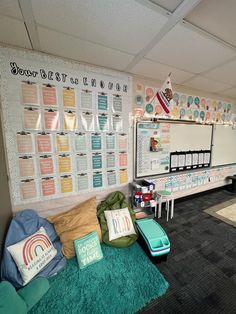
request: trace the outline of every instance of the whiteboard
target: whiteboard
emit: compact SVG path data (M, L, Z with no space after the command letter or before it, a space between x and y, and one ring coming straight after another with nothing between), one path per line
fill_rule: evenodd
M135 173L135 177L139 178L147 176L153 176L170 172L170 152L180 152L206 150L211 150L212 138L212 125L206 125L191 123L171 121L151 122L146 121L144 122L138 122L136 126ZM150 147L150 143L152 139L156 140L160 146L157 150L152 150Z
M214 128L213 144L212 153L212 166L216 166L230 164L236 163L236 130L235 128L234 130L232 126L222 125L216 125Z
M181 151L186 151L191 150L189 151L200 150L210 150L211 148L212 129L212 125L190 124L177 123L172 123L170 129L170 152Z

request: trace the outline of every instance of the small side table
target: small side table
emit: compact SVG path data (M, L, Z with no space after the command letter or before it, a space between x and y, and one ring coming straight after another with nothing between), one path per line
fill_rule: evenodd
M169 191L163 190L158 190L160 191L155 191L157 198L156 200L158 200L158 218L162 217L161 216L162 203L165 202L166 209L167 213L167 222L169 218L169 213L170 205L171 203L171 213L170 218L172 219L174 215L174 199L172 195ZM155 218L156 216L157 206L156 204L155 213Z
M234 176L227 176L226 178L227 180L230 179L232 180L232 184L230 189L228 190L232 193L235 193L236 195L236 175L232 175Z

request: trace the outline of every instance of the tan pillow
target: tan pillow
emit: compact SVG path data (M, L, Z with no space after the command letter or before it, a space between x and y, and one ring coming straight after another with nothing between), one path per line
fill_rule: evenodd
M75 254L74 246L73 241L80 238L93 231L97 232L101 241L101 231L99 223L96 214L96 197L94 197L80 204L74 208L66 212L53 216L47 218L49 222L53 223L56 231L62 243L62 252L66 258L72 258Z

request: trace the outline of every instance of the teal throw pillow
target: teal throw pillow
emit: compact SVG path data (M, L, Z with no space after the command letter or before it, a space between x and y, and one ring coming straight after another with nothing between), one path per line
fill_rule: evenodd
M80 268L82 269L102 259L103 258L103 254L101 248L100 242L96 231L94 231L79 239L75 240L74 241L74 245L78 263Z

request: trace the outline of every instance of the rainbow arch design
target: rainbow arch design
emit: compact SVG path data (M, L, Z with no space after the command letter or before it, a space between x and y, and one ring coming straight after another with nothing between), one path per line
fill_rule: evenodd
M38 250L43 251L49 248L52 244L50 240L46 235L42 233L39 233L33 236L25 242L23 249L23 258L25 265L28 265L37 255L38 257Z

